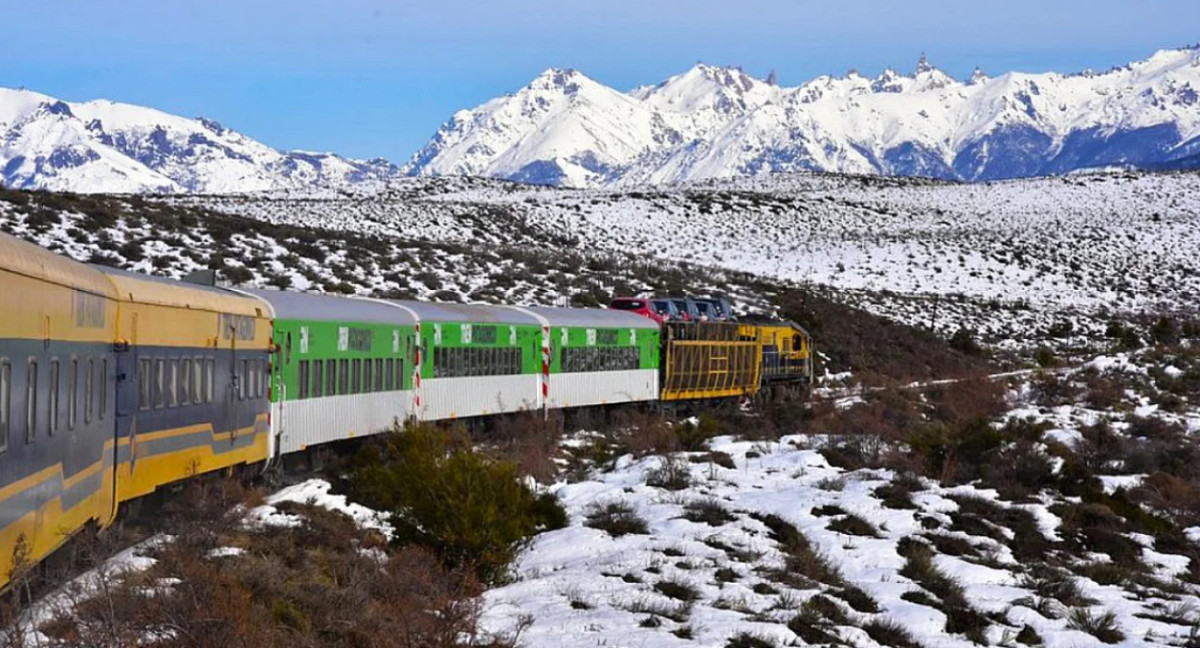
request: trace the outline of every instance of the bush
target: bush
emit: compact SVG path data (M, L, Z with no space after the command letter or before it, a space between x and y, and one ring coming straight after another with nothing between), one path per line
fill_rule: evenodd
M778 543L785 556L785 569L770 574L777 582L800 588L810 587L815 583L824 583L829 585L840 586L844 584L844 578L836 566L831 563L828 558L814 549L808 539L793 525L773 514L755 518L768 527L770 538Z
M776 642L769 637L743 632L742 632L729 638L725 644L725 648L776 648Z
M623 502L611 502L606 504L593 504L589 509L586 515L585 526L605 531L613 537L620 537L626 535L645 535L649 533L647 522L642 518L627 504Z
M1067 627L1073 629L1082 631L1092 635L1102 642L1110 644L1118 643L1124 640L1125 635L1117 623L1115 614L1111 611L1100 614L1093 614L1086 608L1073 608L1068 617Z
M706 500L698 500L690 502L684 506L684 519L694 522L707 524L711 526L721 526L737 519L716 500L708 499Z
M827 528L832 531L843 533L850 535L869 537L880 537L878 531L870 522L858 515L850 514L843 517L837 518L830 523Z
M350 482L354 498L375 510L390 511L397 544L415 544L437 553L449 568L472 568L483 582L494 583L503 579L516 553L533 535L565 519L556 504L540 499L519 480L519 472L513 463L491 460L472 451L462 431L449 431L426 425L411 425L388 436L382 448L377 445L365 446L356 459Z
M700 598L700 592L696 587L687 582L675 580L663 580L654 584L653 589L666 597L685 602L694 602Z
M862 628L872 640L882 645L894 648L921 648L920 644L916 642L906 628L894 620L886 619L875 619L866 624Z
M646 485L673 491L683 490L691 486L692 481L689 462L681 457L669 455L660 458L659 467L646 471Z

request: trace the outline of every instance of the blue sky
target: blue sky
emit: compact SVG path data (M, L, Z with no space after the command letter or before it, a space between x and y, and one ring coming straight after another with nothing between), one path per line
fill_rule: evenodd
M1149 56L1155 50L1200 41L1200 0L1007 0L1003 2L855 0L628 1L521 0L410 2L367 0L0 0L0 86L23 86L72 101L103 97L148 106L187 116L207 116L275 147L334 151L353 156L405 160L455 111L520 88L547 67L573 67L620 90L660 81L699 62L739 66L760 78L775 68L782 85L795 85L819 74L840 74L853 67L872 75L889 66L909 72L923 50L936 66L962 78L979 65L989 72L1103 69Z

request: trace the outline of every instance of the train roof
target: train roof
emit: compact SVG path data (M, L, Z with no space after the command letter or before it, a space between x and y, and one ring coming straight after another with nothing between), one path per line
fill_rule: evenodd
M540 325L540 321L529 314L511 307L479 304L435 303L408 300L388 300L389 302L411 309L422 322L483 323L530 325Z
M545 318L551 326L634 328L643 329L660 329L660 324L646 317L625 311L609 309L580 308L543 307L531 306L523 309Z
M106 275L116 289L119 300L142 304L147 304L256 317L265 317L269 316L264 304L258 299L220 288L187 283L181 281L102 266L92 265L90 267Z
M85 264L45 249L37 245L7 234L0 233L0 268L17 274L116 299L117 291L104 274Z
M276 319L331 321L407 325L413 325L417 322L411 312L392 303L379 300L356 298L335 295L246 288L237 290L270 303Z

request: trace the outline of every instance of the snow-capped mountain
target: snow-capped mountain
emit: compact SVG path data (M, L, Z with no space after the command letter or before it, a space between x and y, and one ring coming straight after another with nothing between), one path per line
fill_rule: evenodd
M550 69L517 92L455 114L403 168L408 175L478 175L565 186L632 185L806 170L913 175L962 180L984 180L1065 173L1074 170L1107 166L1194 167L1200 150L1200 48L1160 51L1146 60L1099 74L1009 73L993 78L978 69L966 82L953 79L923 57L909 76L890 69L872 79L852 71L841 77L822 76L791 89L750 77L739 69L699 65L660 84L622 93L572 70Z
M265 190L329 188L396 175L398 168L384 160L354 161L332 154L276 150L208 119L187 119L148 108L102 100L71 104L33 91L0 88L0 185L79 192L235 193Z

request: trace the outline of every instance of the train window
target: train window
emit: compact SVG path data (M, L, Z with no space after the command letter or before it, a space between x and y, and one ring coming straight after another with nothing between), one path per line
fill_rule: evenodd
M191 358L185 358L180 361L180 370L178 396L179 406L189 406L192 401L192 384L193 362Z
M206 360L205 394L207 403L212 403L215 398L215 359L210 358Z
M325 362L321 360L312 360L312 397L319 398L323 396L322 383L325 377Z
M356 394L360 393L362 389L362 362L359 358L352 361L352 386L351 393Z
M35 440L37 423L38 391L38 364L37 360L30 359L27 369L27 380L26 384L27 388L26 401L26 437L27 443L31 443Z
M326 362L326 370L325 391L326 395L333 396L338 394L337 371L337 362L331 359Z
M137 380L139 387L139 409L144 410L148 409L151 403L150 388L150 369L151 361L147 359L139 359L138 364Z
M339 362L339 379L338 383L339 389L338 393L341 395L345 395L349 393L349 373L350 361L347 359L341 359Z
M391 358L383 360L384 366L384 384L383 389L386 391L392 391L394 388L394 380L395 376L394 371L395 360Z
M79 365L78 360L73 358L69 367L68 384L68 429L74 430L78 418L79 396Z
M240 400L245 400L247 396L247 392L250 373L247 359L240 360L240 371L237 375L237 385L238 383L237 398ZM234 371L239 371L236 367Z
M249 373L249 379L247 395L247 399L255 399L261 397L264 383L262 372L262 360L251 359L248 364Z
M83 389L84 403L83 409L84 415L84 424L87 425L91 423L93 413L94 399L94 393L93 389L94 381L94 367L95 361L90 356L87 360L86 369L84 375L84 385Z
M59 431L60 417L59 407L61 391L60 378L60 362L56 359L52 359L50 365L49 370L50 388L48 393L49 415L49 433L54 434Z
M99 396L98 415L99 420L104 420L106 416L107 410L108 359L102 359L98 379Z
M176 407L178 403L179 379L179 361L175 359L170 359L167 364L164 400L166 407L171 408Z
M384 391L384 363L383 359L375 359L375 391Z
M152 382L153 396L153 406L155 409L164 407L165 398L164 389L165 380L166 364L164 359L159 358L154 360L154 377Z
M364 362L363 372L364 370L362 390L365 393L371 392L373 383L373 363L371 359L366 359Z
M309 378L310 364L308 360L301 360L298 364L298 399L309 399L310 385L310 376Z
M11 402L12 375L10 362L0 362L0 452L6 452L8 447L8 439L10 428Z
M205 371L206 362L204 357L194 359L193 383L192 390L196 404L202 404L207 402L205 389L206 369Z

